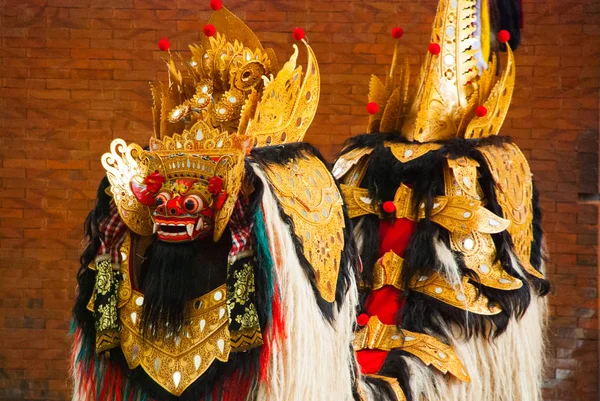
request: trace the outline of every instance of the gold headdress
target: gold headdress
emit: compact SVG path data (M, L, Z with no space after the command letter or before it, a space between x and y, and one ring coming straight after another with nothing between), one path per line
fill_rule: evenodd
M407 62L402 68L398 68L398 44L395 50L391 68L384 85L377 77L373 76L370 85L369 101L379 104L379 111L370 117L368 132L390 132L399 131L407 140L421 142L444 140L456 137L468 139L497 135L507 113L512 96L515 79L514 56L507 42L507 64L500 77L496 77L497 59L495 53L489 63L489 41L485 36L489 31L486 0L442 0L439 4L434 22L430 48L421 71L417 88L410 94L408 88L409 72ZM501 41L508 40L503 32Z
M231 215L242 181L245 156L252 148L301 141L316 112L320 91L319 69L313 52L306 41L302 40L308 52L308 61L306 71L296 64L299 49L294 44L294 54L280 69L273 50L264 48L251 29L224 7L214 13L205 29L206 37L201 46L190 45L191 59L187 61L180 57L185 67L185 73L179 70L170 53L168 63L169 83L152 86L154 134L146 151L136 144L126 144L122 139L114 139L110 153L103 154L102 161L111 184L112 194L122 219L135 232L145 236L153 233L150 205L141 203L131 187L144 188L144 184L155 171L168 180L193 179L207 184L211 177L218 177L223 181L222 192L226 198L215 211L214 240L219 239Z

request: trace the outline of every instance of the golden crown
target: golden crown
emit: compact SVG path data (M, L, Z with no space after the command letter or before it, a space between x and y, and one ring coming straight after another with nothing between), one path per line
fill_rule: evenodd
M400 66L397 41L391 67L384 83L373 75L370 83L369 102L375 102L379 106L370 117L367 132L400 132L403 137L410 141L425 142L450 139L456 137L468 139L497 135L508 111L515 83L514 57L510 46L506 43L507 63L501 75L497 76L497 56L493 53L490 61L490 31L486 0L442 0L439 4L433 25L433 30L429 50L419 76L419 83L413 91L409 90L409 70L407 61ZM508 41L507 32L502 30L499 40L504 43Z
M120 138L111 143L111 152L102 155L102 163L106 170L114 200L125 223L135 232L142 235L152 235L151 209L138 202L131 188L131 181L141 182L152 173L158 172L168 179L191 178L207 181L211 176L219 176L223 181L227 199L222 207L215 215L215 241L221 236L229 220L242 182L245 156L252 148L301 141L315 116L320 93L319 69L312 49L302 37L296 37L307 47L308 57L306 72L296 65L299 48L294 44L294 54L280 69L273 49L264 49L253 32L238 18L224 7L213 14L204 30L206 36L201 45L190 45L191 57L188 61L179 56L185 71L179 69L170 52L167 62L169 81L152 86L154 135L150 140L148 152L136 144L128 144Z

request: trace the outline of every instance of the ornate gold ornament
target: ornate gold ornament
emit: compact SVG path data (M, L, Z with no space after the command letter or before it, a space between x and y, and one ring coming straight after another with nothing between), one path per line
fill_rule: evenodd
M440 149L442 145L434 143L427 143L423 144L417 143L402 143L386 142L385 145L392 153L398 160L404 163L414 160L432 151Z
M499 204L506 218L511 221L508 231L512 238L516 254L521 264L527 272L537 278L544 279L544 275L532 266L530 260L533 237L532 225L533 217L532 203L533 189L532 174L526 159L516 144L507 143L503 148L491 146L483 147L479 149L486 159L495 182L495 193Z
M372 290L376 290L381 288L386 285L390 285L402 291L401 278L403 259L394 252L389 250L382 258L376 262L373 272L373 281Z
M345 182L347 184L356 186L360 184L364 175L364 168L358 169L355 167L368 160L368 156L373 152L373 148L356 148L340 156L336 162L332 173L336 179L340 179L345 176L350 170L355 171L356 174L351 175Z
M374 201L370 197L367 189L357 187L344 184L341 184L340 187L345 199L348 212L350 218L353 218L368 214L373 214L380 215L380 205Z
M294 232L302 242L304 255L315 271L316 283L322 298L329 302L334 302L341 255L344 245L344 236L343 231L345 224L343 213L343 203L335 182L324 164L315 156L305 154L282 165L268 165L265 171L273 187L275 193L285 213L292 219Z
M397 401L406 401L406 397L397 379L395 378L385 376L370 374L368 377L379 379L387 382L394 393ZM361 394L362 400L366 400L367 398ZM361 390L359 387L359 393Z
M385 351L389 351L393 349L399 349L415 356L428 366L432 365L444 374L449 373L464 382L469 382L470 378L458 356L450 346L441 342L434 337L424 334L413 332L407 330L399 329L394 325L385 325L379 320L377 316L371 316L366 326L359 329L355 334L353 345L355 351L367 349L376 349Z
M130 253L131 240L129 235L121 248L121 252L126 257L121 265L121 271L123 278L119 298L128 298L118 312L121 325L121 348L130 369L141 366L152 379L171 394L178 396L209 368L215 359L224 362L228 360L231 347L229 335L225 284L210 292L189 302L189 320L178 336L168 335L164 338L150 339L142 337L140 325L144 300L144 295L132 289L129 274L129 262L125 263Z
M501 77L496 77L496 57L487 65L480 60L488 60L488 50L481 48L481 38L479 34L475 0L441 0L439 4L433 26L431 42L440 45L440 53L436 55L427 54L419 76L419 82L411 92L408 85L409 75L408 62L399 62L397 42L389 73L384 83L374 76L370 80L369 102L376 102L379 106L379 112L370 116L367 132L398 132L409 141L422 142L438 141L453 138L478 138L497 135L505 118L512 96L515 78L514 56L507 43L507 64ZM488 112L484 117L476 116L475 109L481 105L485 106ZM393 155L404 157L404 151L399 148ZM393 147L403 148L402 144Z
M182 72L170 56L167 62L169 82L152 86L154 133L148 152L135 144L128 144L121 139L115 139L111 145L111 152L103 155L102 162L111 185L111 192L123 220L131 230L141 235L151 235L156 228L152 217L154 205L149 202L142 204L136 197L131 186L140 186L155 172L170 180L193 179L201 181L195 187L207 193L209 178L220 177L224 182L219 201L207 197L210 206L219 205L214 211L214 240L219 239L228 222L240 188L243 176L244 158L252 147L301 141L314 117L320 94L319 70L313 51L304 39L308 57L306 71L297 65L298 47L294 44L294 53L281 69L272 49L264 49L252 31L226 8L214 12L209 22L217 28L217 36L205 38L202 45L190 45L191 59L182 61L186 71ZM185 220L190 238L202 224L199 220L195 231L193 223Z
M491 305L489 299L480 293L474 285L470 283L468 277L463 277L462 282L456 285L452 285L437 273L427 276L418 276L413 279L410 285L411 289L429 296L442 302L452 306L475 314L484 315L494 315L498 314L503 310L497 305Z

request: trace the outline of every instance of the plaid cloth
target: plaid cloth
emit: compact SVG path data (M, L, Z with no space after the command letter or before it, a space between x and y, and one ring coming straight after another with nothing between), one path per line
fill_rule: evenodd
M101 245L97 256L106 255L110 255L111 262L115 264L120 263L120 246L124 241L127 228L120 217L116 206L113 201L110 204L110 214L100 223L99 230L99 234Z
M232 247L229 254L229 260L235 259L243 254L248 253L252 251L251 234L253 226L253 222L249 219L247 219L243 209L248 206L248 201L241 196L237 200L232 213L229 224L232 240Z

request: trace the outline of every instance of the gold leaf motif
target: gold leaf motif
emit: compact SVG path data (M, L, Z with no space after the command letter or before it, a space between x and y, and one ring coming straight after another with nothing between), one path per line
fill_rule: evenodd
M295 234L302 242L304 255L315 271L316 284L323 299L329 302L334 302L341 256L344 245L344 235L343 231L345 224L343 213L343 203L334 180L324 164L314 156L305 154L282 165L274 164L267 166L265 172L284 211L293 221Z

